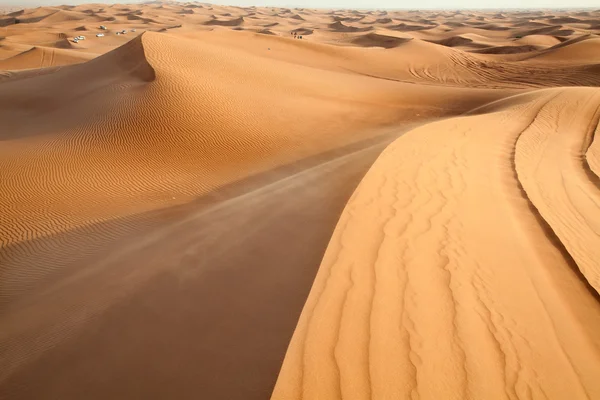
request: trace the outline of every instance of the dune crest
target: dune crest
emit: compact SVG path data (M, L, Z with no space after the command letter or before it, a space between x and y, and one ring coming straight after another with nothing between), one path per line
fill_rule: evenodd
M544 91L527 103L502 101L500 111L434 123L410 132L389 146L374 164L346 206L329 245L287 353L272 399L411 398L433 399L446 398L593 398L600 395L600 341L595 333L600 327L600 306L596 292L580 277L577 264L597 289L597 270L589 264L594 254L574 254L567 239L565 252L553 231L564 240L567 232L556 230L554 218L562 208L555 204L542 208L529 180L538 181L537 172L560 180L560 167L578 168L575 154L565 147L566 164L558 163L552 170L534 169L541 157L550 164L557 162L555 155L534 152L547 147L539 139L554 140L544 129L554 106L563 107L581 94L577 88L567 91ZM566 137L579 152L586 133L585 128ZM584 121L597 103L588 103L589 109L574 108L570 114ZM597 248L597 233L582 232L590 241L589 252ZM558 120L556 127L569 127L569 121ZM587 211L599 215L591 205Z
M391 36L383 35L374 33L370 33L365 35L354 38L352 41L353 44L359 45L367 47L373 47L394 48L400 46L405 43L413 39L410 38L402 38Z
M589 283L600 293L600 212L600 179L591 170L585 159L585 155L598 129L598 122L600 118L600 93L594 90L579 89L566 91L551 101L538 113L537 122L521 133L516 148L516 168L525 191L533 204L547 222L568 251Z
M243 16L238 18L227 20L213 19L204 23L207 25L232 26L236 26L236 27L241 25L245 22Z

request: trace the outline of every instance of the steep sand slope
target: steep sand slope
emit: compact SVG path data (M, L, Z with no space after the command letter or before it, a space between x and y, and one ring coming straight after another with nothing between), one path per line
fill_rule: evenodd
M599 136L595 131L592 137L592 141L585 155L585 159L588 164L590 169L594 172L596 176L600 177L600 141Z
M589 262L597 246L598 233L579 229L578 243L559 223L577 222L573 209L598 215L594 189L584 175L580 161L593 111L600 104L596 90L573 89L544 91L506 101L485 110L488 114L451 119L411 131L388 147L372 167L348 203L332 237L289 348L272 399L356 399L419 398L423 399L524 398L590 399L600 397L600 338L600 306L596 292L589 286L558 238L566 238L565 248L572 252L573 244L591 242L587 254L571 254L594 284L598 273ZM559 206L564 189L578 196ZM585 106L567 108L574 99L580 99ZM540 197L556 202L542 205Z
M538 114L537 121L520 135L516 148L516 168L525 191L533 204L548 223L569 252L591 285L600 293L600 180L590 169L584 158L587 150L598 129L598 122L600 118L600 91L580 89L566 91L542 109Z

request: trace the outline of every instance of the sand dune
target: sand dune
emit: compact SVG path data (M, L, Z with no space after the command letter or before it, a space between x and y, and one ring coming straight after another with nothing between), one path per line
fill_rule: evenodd
M548 103L538 114L541 126L533 124L521 134L517 143L515 160L517 172L524 189L532 203L548 223L574 260L585 277L596 291L600 291L600 247L600 238L597 232L600 225L600 181L582 157L596 134L600 117L600 100L599 93L593 90L565 91ZM565 180L562 176L569 174L569 179ZM551 123L550 129L543 123Z
M527 53L532 52L538 50L538 46L528 45L521 45L519 46L495 46L472 50L473 53L486 54L506 54Z
M540 61L551 62L559 64L569 63L580 64L587 64L600 63L600 58L599 54L600 46L600 38L594 38L584 37L575 39L555 45L546 51L535 56L535 61Z
M558 39L552 36L542 35L529 35L515 40L515 42L524 45L530 45L540 47L551 47L560 43Z
M400 31L404 31L406 32L424 30L430 29L430 27L428 26L414 25L402 23L401 24L390 26L389 29Z
M573 253L559 238L579 231L575 225L558 232L553 220L576 221L561 212L590 212L591 222L598 216L597 203L589 208L572 198L564 208L566 186L558 169L582 167L576 155L589 132L589 120L598 106L596 90L583 93L576 89L565 91L542 91L527 99L508 101L498 111L435 123L410 132L387 148L366 176L346 206L329 245L291 343L272 399L316 398L458 398L538 398L594 398L600 395L600 386L596 378L600 374L598 330L600 313L597 293L587 285L586 277L597 288L597 263L592 262L597 244L583 245L582 240L598 241L597 233L585 231L579 236L570 236L582 254ZM553 107L561 108L582 95L586 107L563 115L583 121L580 131L551 134L546 128L565 126L554 118ZM538 180L543 170L545 186L559 189L553 204L540 204ZM552 145L565 158L566 164L558 163L554 154L542 154L551 139L572 141L572 146ZM589 186L589 195L598 196L597 189L581 169L581 183ZM538 167L540 158L553 165L551 169ZM579 191L585 202L594 201ZM580 274L577 265L584 271L585 279Z
M72 11L60 10L45 17L40 21L46 24L54 24L72 21L77 21L87 19L85 20L89 20L90 16L86 14Z
M95 57L95 55L78 52L78 53L63 49L55 48L50 48L35 47L4 60L0 60L0 69L9 70L15 70L31 68L43 68L85 62Z
M311 34L315 31L314 30L306 28L295 28L293 31L298 35L306 36Z
M347 130L353 124L357 130L370 116L375 124L396 120L405 95L397 95L387 82L327 72L298 80L287 80L288 74L300 76L304 68L287 66L285 75L278 69L285 64L274 61L265 64L263 57L238 51L234 62L228 61L233 53L223 54L219 47L165 35L147 33L112 52L83 65L22 81L6 82L0 95L10 129L5 133L4 140L32 135L37 129L25 126L19 127L19 119L7 118L14 108L13 103L27 100L38 90L55 94L54 99L45 98L29 105L30 113L45 108L48 101L65 105L64 112L77 114L79 118L40 120L51 131L64 132L67 128L74 140L92 140L88 146L71 148L66 140L61 163L68 157L73 157L74 167L80 158L99 162L109 156L113 149L102 142L119 143L123 155L137 148L150 148L161 145L154 166L152 153L146 153L140 160L130 157L126 164L114 163L115 170L106 170L106 179L98 178L95 187L82 187L69 175L85 173L79 167L65 176L56 176L66 192L54 194L63 197L73 190L86 198L97 198L83 214L89 219L91 211L96 215L92 220L104 220L102 213L110 209L98 207L98 195L108 190L112 177L122 175L122 168L137 171L135 175L127 174L128 184L120 183L118 192L112 194L107 207L114 201L128 203L138 196L146 197L144 187L136 194L133 184L137 181L152 181L165 153L178 153L181 161L184 154L189 154L191 164L181 163L182 171L165 168L166 177L154 183L159 191L167 192L176 187L189 193L184 197L200 194L228 181L233 181L241 169L248 174L253 168L262 169L268 166L259 167L258 160L268 161L267 154L283 156L290 147L295 149L293 158L303 154L299 147L309 133L334 115L349 125L328 132L328 141L335 141L337 137L351 140L352 136ZM67 210L64 203L54 212L39 209L37 204L17 199L11 198L9 210L33 216L26 220L13 219L2 228L7 234L8 243L23 241L34 232L49 233L44 226L62 229L51 221ZM311 99L313 106L295 111L299 120L312 120L310 125L303 124L295 128L273 122L268 132L261 128L260 120L251 117L257 115L277 121L277 115L292 110L302 92ZM248 104L236 89L235 82L253 81L247 90L252 91L254 84L261 88L264 72L268 71L270 86L279 99L280 109L273 108L265 97L260 97ZM172 188L163 186L172 179L168 174L187 175L198 169L212 172L197 181L191 174L188 188L184 189L179 179ZM95 119L92 115L115 115L129 129L116 131L102 119ZM111 87L132 87L109 100L104 94ZM32 160L46 155L33 152L30 163L47 169L50 158L43 162ZM22 182L9 180L2 183L19 185L12 189L29 198ZM336 95L316 98L311 94L313 85L325 93L334 90ZM380 96L398 104L385 111L379 107ZM164 126L178 126L179 135L165 137ZM206 80L196 79L197 87L190 84L188 75L201 72ZM311 152L327 150L332 144L322 140ZM221 156L214 153L212 142L222 145L226 152ZM249 116L233 123L227 121L230 114ZM69 82L93 82L58 90ZM229 66L227 74L219 73L214 65ZM198 116L190 107L199 107L205 111ZM140 86L140 82L153 82L151 89ZM31 174L45 180L45 174L40 171ZM289 130L289 135L282 137L277 133L284 129ZM418 91L424 100L429 101L426 91ZM192 103L195 93L203 93L202 97ZM296 93L286 101L282 93ZM84 125L71 127L80 117ZM10 231L29 235L11 237ZM6 158L15 159L7 147ZM212 99L227 98L227 102L219 103ZM84 130L97 132L93 135L84 135ZM162 110L158 121L154 110ZM334 102L339 98L345 99L341 105ZM96 173L93 167L89 172L91 178ZM177 60L176 66L170 66L173 59ZM368 95L374 98L370 107ZM227 136L220 133L227 128ZM432 89L431 95L440 92ZM78 204L83 199L73 199ZM136 208L144 208L138 202Z
M436 43L444 46L451 47L465 46L473 43L472 39L461 36L454 36L445 39L434 41L432 41L432 43Z
M373 11L238 7L193 3L150 2L141 4L90 4L4 11L0 19L0 242L0 398L21 399L199 398L214 399L514 399L600 399L600 252L600 146L597 133L600 104L600 61L597 11Z
M370 33L365 35L356 37L352 41L353 44L368 47L375 47L392 48L397 47L412 39L408 38L400 38L392 36L388 36L374 33Z
M362 27L362 28L346 25L339 21L333 23L328 25L328 26L332 31L337 32L363 32L368 31L374 29L371 27Z
M214 19L206 22L205 24L208 25L232 26L238 26L244 23L244 18L240 17L238 18L228 20L224 20Z

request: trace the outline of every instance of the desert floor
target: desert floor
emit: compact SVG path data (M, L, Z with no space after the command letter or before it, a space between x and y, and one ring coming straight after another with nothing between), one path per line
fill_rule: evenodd
M600 11L355 11L216 6L202 3L153 3L130 5L93 4L4 11L0 18L0 399L432 399L600 399L600 141L597 137L600 107Z

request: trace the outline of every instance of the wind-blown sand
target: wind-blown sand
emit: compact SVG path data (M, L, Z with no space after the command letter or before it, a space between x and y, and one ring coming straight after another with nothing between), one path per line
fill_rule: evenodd
M600 117L600 64L598 12L402 12L229 7L195 3L150 3L141 5L86 5L10 10L0 20L0 398L75 398L348 399L433 399L600 398L600 145L595 135Z

